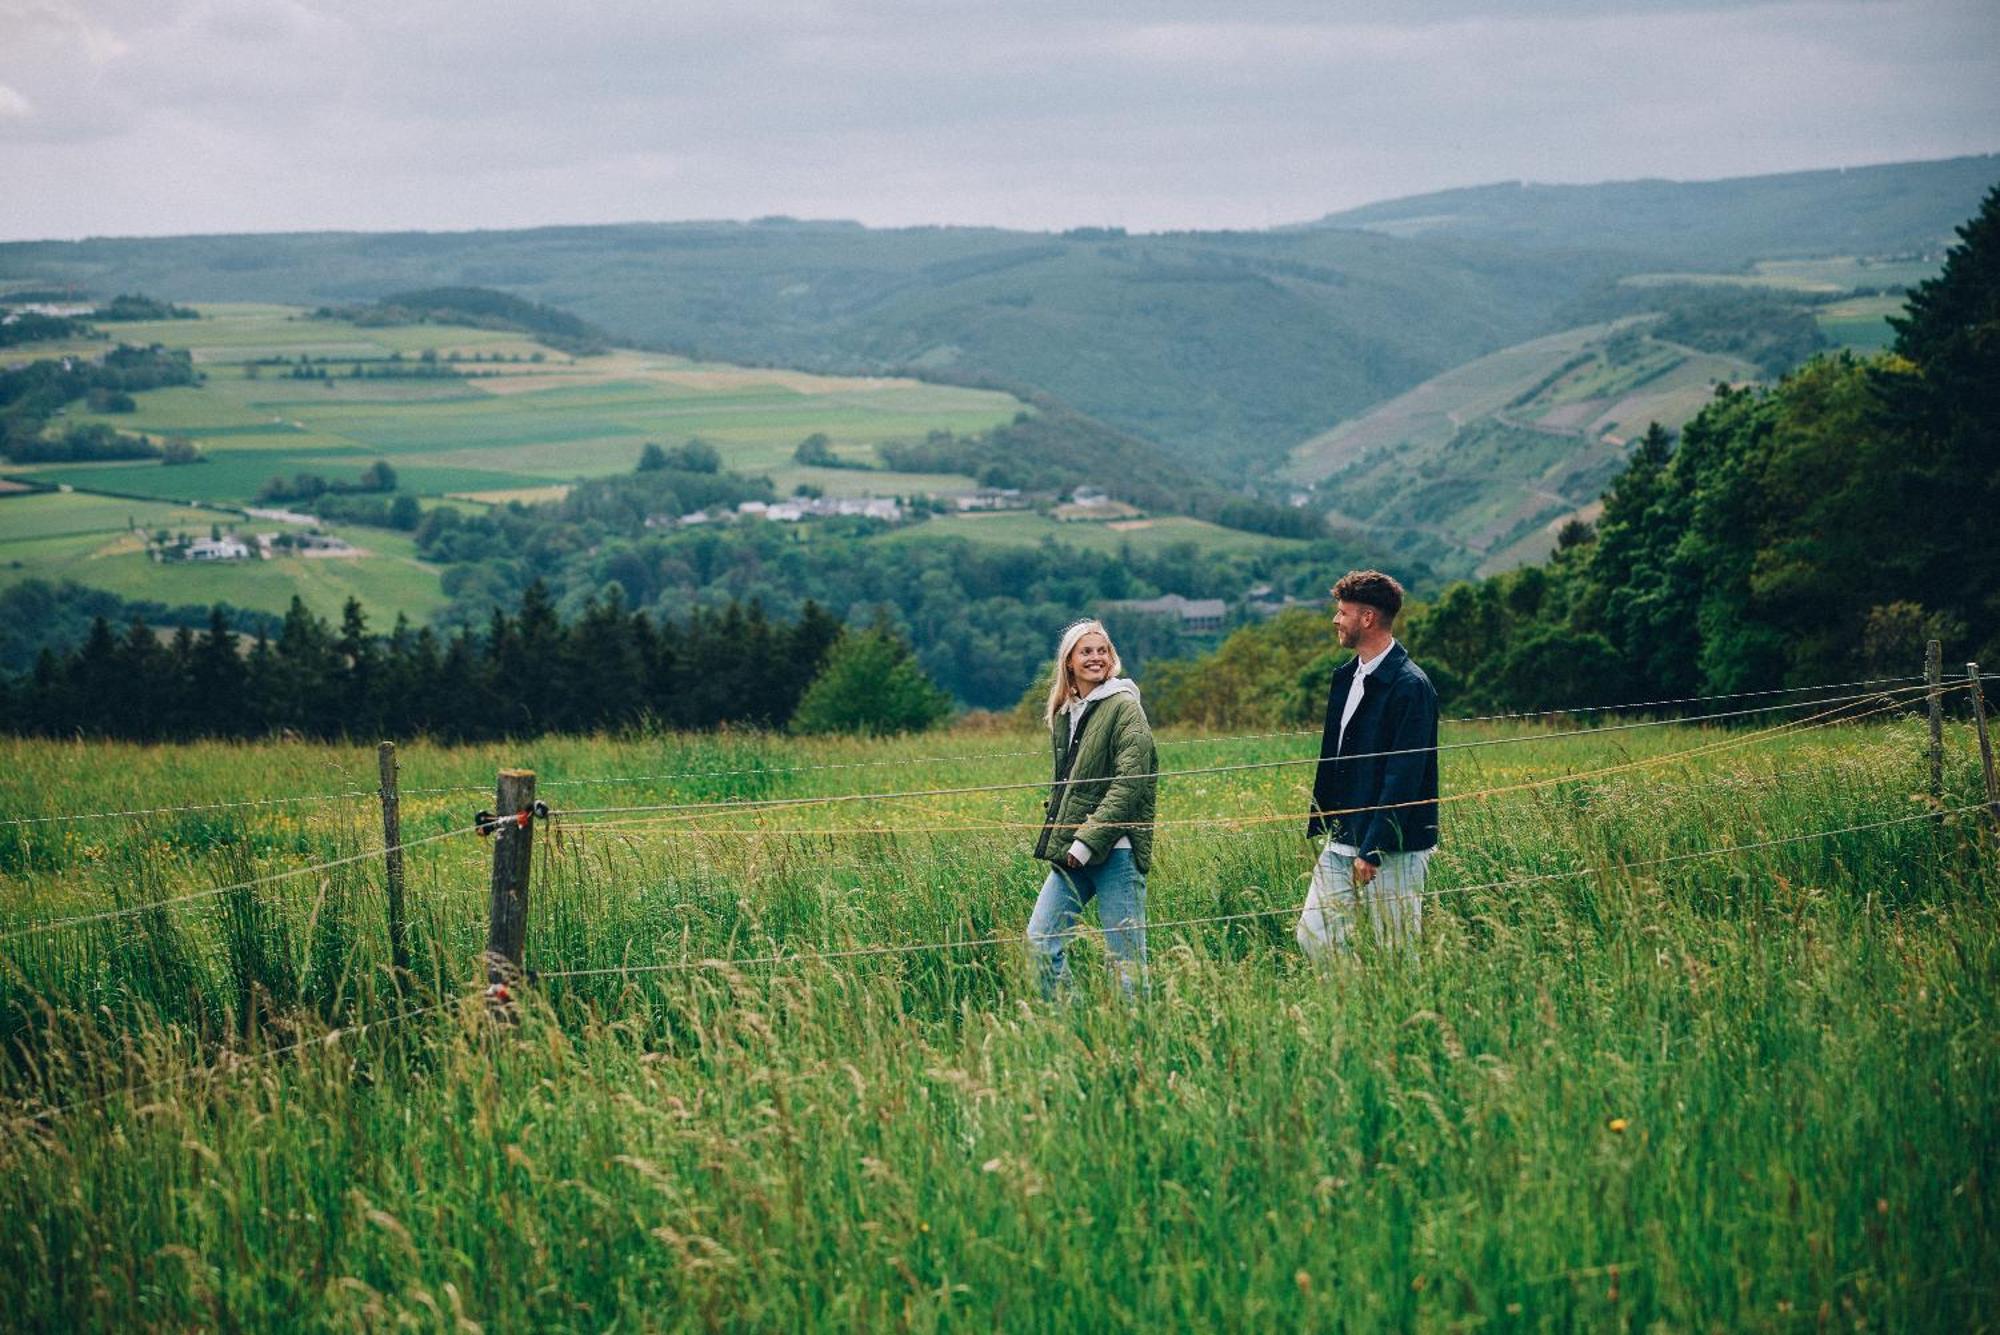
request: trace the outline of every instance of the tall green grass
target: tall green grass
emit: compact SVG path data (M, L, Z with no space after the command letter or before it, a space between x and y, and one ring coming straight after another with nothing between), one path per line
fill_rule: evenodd
M175 905L160 902L374 847L369 800L10 828L0 930L116 906L157 908L0 942L0 1097L0 1302L21 1327L749 1327L1666 1328L1977 1328L1993 1311L2000 883L1967 817L1821 833L1925 812L1918 731L1902 722L1775 737L1679 760L1719 736L1678 727L1448 754L1450 788L1510 790L1448 804L1421 948L1311 968L1290 939L1311 856L1295 824L1164 827L1148 899L1155 928L1149 994L1120 1002L1092 938L1079 940L1081 993L1044 1003L1016 944L1041 873L1025 852L1032 790L773 812L767 834L606 825L585 807L1004 783L1041 777L1033 738L979 735L888 743L806 743L749 737L557 741L526 748L404 749L406 788L478 783L500 763L533 763L559 815L539 832L519 1024L493 1024L478 999L488 848L468 834L410 850L415 982L402 994L389 976L379 868L372 859ZM160 749L8 744L8 810L53 812L368 786L365 750L273 745ZM1294 811L1302 769L1168 779L1163 818ZM1168 746L1170 769L1299 754L1304 739ZM483 794L408 797L406 838L462 827ZM1953 737L1946 807L1977 800L1965 737ZM1652 758L1662 765L1530 789L1514 784ZM555 780L724 770L624 786Z

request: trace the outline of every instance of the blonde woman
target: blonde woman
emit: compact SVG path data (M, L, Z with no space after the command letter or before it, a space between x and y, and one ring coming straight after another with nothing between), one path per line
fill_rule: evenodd
M1050 730L1056 772L1035 857L1055 864L1042 886L1027 932L1045 993L1053 994L1070 983L1065 947L1083 906L1095 897L1120 984L1129 997L1137 991L1145 972L1145 876L1150 867L1157 767L1154 742L1134 682L1122 676L1122 663L1101 622L1083 619L1067 627L1059 643L1045 715Z

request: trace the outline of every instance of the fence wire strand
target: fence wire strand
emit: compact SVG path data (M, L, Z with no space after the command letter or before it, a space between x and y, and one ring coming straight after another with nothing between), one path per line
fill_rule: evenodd
M1403 897L1427 899L1601 875L1613 875L1700 859L1727 856L1980 811L1986 807L1984 802L1746 843L1648 859L1508 878L1467 885L1430 889ZM691 970L815 962L997 946L1026 940L1022 932L952 940L892 943L830 951L799 952L540 971L537 976L544 980L682 972ZM1148 922L1144 931L1222 924L1303 913L1302 905L1290 906ZM1071 939L1103 930L1080 926L1040 935L1037 939Z

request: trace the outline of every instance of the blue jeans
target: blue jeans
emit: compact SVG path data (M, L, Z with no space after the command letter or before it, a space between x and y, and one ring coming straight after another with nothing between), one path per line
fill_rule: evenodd
M1043 993L1052 996L1070 985L1071 979L1065 949L1074 932L1083 905L1096 898L1108 949L1124 993L1131 998L1144 980L1146 961L1145 918L1145 876L1136 867L1131 849L1119 848L1079 869L1052 868L1040 891L1027 931L1027 941L1036 963Z

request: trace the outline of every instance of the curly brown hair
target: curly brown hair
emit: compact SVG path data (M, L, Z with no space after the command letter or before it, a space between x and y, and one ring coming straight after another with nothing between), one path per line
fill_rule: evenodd
M1375 570L1349 571L1333 586L1332 593L1337 600L1370 606L1381 612L1384 624L1392 624L1400 611L1405 596L1403 587L1393 577Z

